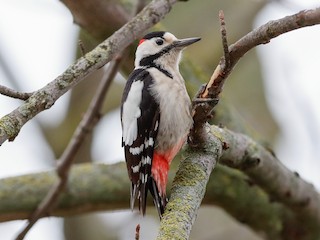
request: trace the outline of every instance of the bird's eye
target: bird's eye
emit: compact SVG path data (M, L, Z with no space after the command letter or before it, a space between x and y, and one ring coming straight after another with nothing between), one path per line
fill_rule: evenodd
M160 46L161 45L165 42L161 39L157 39L156 42L156 44Z

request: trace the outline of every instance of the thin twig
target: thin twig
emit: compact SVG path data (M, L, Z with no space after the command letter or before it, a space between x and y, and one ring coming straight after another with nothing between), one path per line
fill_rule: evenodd
M13 98L19 99L22 100L26 100L34 93L27 93L19 92L17 91L4 86L0 85L0 94Z
M114 77L117 72L122 58L118 57L112 61L108 67L108 69L97 90L97 92L91 102L88 109L79 125L78 126L72 138L67 147L63 153L58 163L57 170L59 178L58 182L52 187L46 196L39 205L35 211L30 218L28 224L21 232L17 237L16 240L21 240L25 237L28 232L37 221L40 218L50 213L50 212L57 202L58 198L63 191L67 183L69 172L73 161L76 154L80 148L85 138L91 131L96 124L99 118L101 108L107 92Z
M278 36L287 32L295 30L303 27L312 26L320 23L320 8L315 8L317 9L305 10L300 12L280 19L271 21L254 30L247 34L235 43L228 47L230 63L228 67L221 64L224 61L221 59L220 64L216 68L202 96L204 98L210 97L211 98L217 98L221 91L217 91L217 89L222 89L225 80L229 75L232 72L233 68L243 55L253 48L261 44L265 44L270 42L274 38ZM220 19L221 28L223 28L224 22ZM226 48L224 46L224 53Z
M194 147L201 146L204 142L203 134L204 135L203 127L213 109L218 102L219 93L222 91L223 84L225 80L225 71L230 68L230 55L228 47L226 26L225 22L223 10L219 10L220 29L223 49L224 55L221 59L219 64L212 75L208 83L204 88L200 89L193 101L193 111L192 111L194 123L193 127L190 131L189 135L188 140L189 145ZM211 100L207 102L203 101L199 101L199 99L202 100L204 99Z
M135 240L139 240L140 238L140 224L137 224L136 229L135 236Z
M190 146L195 151L204 147L209 134L205 128L208 115L209 115L218 101L212 101L218 99L226 79L232 71L236 64L245 53L260 44L268 43L272 39L284 33L303 27L315 25L320 23L320 8L303 11L293 15L285 17L281 19L269 22L254 30L229 47L227 42L225 24L223 12L219 13L221 27L222 43L224 51L224 55L221 59L205 89L200 91L193 103L193 113L194 125L190 132L188 141ZM313 188L311 193L316 196L312 199L316 201L313 202L308 198L295 194L300 197L295 199L299 202L292 201L292 191L287 188L285 192L276 192L277 187L270 190L272 197L274 193L281 200L286 203L291 207L299 207L294 204L298 204L301 212L310 217L314 217L318 222L319 212L314 213L315 217L310 211L319 211L318 203L319 196ZM259 171L254 173L255 180L264 186L271 183ZM183 225L182 229L189 229L193 222L187 221ZM173 209L177 212L182 211L183 207L178 206ZM260 158L252 157L253 164L260 161ZM245 156L248 160L248 151L245 151L241 156ZM199 98L206 99L211 101L199 101ZM264 164L257 164L261 170ZM281 167L277 166L276 169L282 171ZM168 226L163 225L166 230L167 233ZM267 170L272 173L272 167ZM307 184L304 182L301 184L305 187ZM241 164L240 167L247 167ZM239 145L244 144L241 141ZM174 190L172 196L176 193ZM167 206L170 206L170 200ZM285 195L289 195L286 199ZM158 239L166 239L166 237Z
M224 84L224 82L226 78L226 74L230 71L231 71L231 59L227 38L226 24L225 23L224 12L221 10L219 11L220 29L222 44L224 55L220 60L219 64L216 68L210 79L204 92L201 96L203 98L218 98Z
M86 52L85 49L84 45L81 39L78 40L78 45L80 49L81 55L82 56L84 56Z
M221 29L220 29L222 41L223 51L224 49L224 55L225 67L227 70L230 65L230 56L228 43L227 38L226 23L225 25L224 13L221 9L219 12L219 16Z
M240 60L243 55L253 48L261 44L266 44L272 39L282 34L304 27L320 24L320 8L315 8L317 9L305 10L300 12L280 19L271 21L254 30L247 34L235 43L228 47L227 46L227 42L225 24L223 12L219 14L221 28L222 42L224 51L224 55L215 69L205 89L200 92L198 98L218 100L224 84L227 78L232 71L237 62ZM198 134L200 129L207 120L208 117L218 101L211 101L214 104L210 105L210 101L200 103L202 104L194 104L193 114L194 118L194 128L190 134L190 144L201 141L201 136Z

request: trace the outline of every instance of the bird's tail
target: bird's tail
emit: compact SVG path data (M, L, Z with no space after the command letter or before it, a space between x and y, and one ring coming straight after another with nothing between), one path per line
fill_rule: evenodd
M155 181L152 177L150 177L149 186L149 190L153 198L153 201L156 208L158 212L158 214L160 218L161 219L165 209L166 205L168 201L165 194L160 194L159 189L158 191L157 185Z
M158 214L160 218L161 219L165 209L165 207L168 201L165 194L160 194L156 183L152 176L148 178L147 185L147 186L132 184L131 187L131 195L130 204L132 211L134 208L134 204L136 199L138 200L139 204L139 210L144 216L146 212L146 204L147 194L148 190L149 190L153 198L153 201L156 208L158 212ZM147 189L141 189L141 187L146 187Z

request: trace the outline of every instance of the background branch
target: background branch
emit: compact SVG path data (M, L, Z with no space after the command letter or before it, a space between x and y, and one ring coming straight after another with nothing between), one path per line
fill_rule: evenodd
M278 201L286 205L296 213L296 216L299 221L310 224L313 223L317 230L319 229L320 223L320 196L314 187L314 186L300 178L297 173L292 172L281 163L272 153L243 134L234 133L226 129L222 129L215 126L211 126L211 132L220 139L221 144L225 146L225 150L220 160L220 163L225 164L231 167L239 169L244 172L257 184L268 193L273 201ZM316 231L319 235L319 230Z
M300 229L308 227L294 221L294 217L290 210L276 202L270 202L268 195L257 186L251 183L250 179L239 171L218 165L212 173L207 186L206 194L203 200L203 204L214 204L222 207L239 221L248 225L261 234L274 240L279 239L287 229ZM58 216L62 217L73 216L90 212L123 209L128 209L128 201L129 187L125 163L120 163L111 165L86 163L74 165L71 169L66 189L59 198L56 206L48 216ZM25 175L3 179L0 179L0 222L21 219L26 219L40 203L54 183L59 180L55 170L45 172ZM170 174L169 182L172 182L173 174ZM148 203L150 206L154 204L150 201ZM19 189L19 191L12 191L12 189ZM174 181L182 181L178 179Z
M97 123L100 116L100 111L108 90L112 81L117 73L119 66L121 62L121 58L119 55L115 60L111 61L108 67L108 69L97 90L96 94L92 100L87 111L82 120L79 124L71 140L62 155L58 162L57 172L60 179L55 183L47 194L43 199L37 208L31 215L28 223L24 229L19 233L16 239L21 240L25 237L28 232L37 221L40 218L44 216L49 214L55 206L59 197L65 188L66 185L69 178L69 174L70 168L74 160L76 154L79 150L83 142L87 135L91 132L93 128Z

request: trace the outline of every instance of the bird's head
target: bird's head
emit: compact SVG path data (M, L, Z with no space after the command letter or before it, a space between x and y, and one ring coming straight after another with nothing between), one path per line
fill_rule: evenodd
M181 53L184 48L200 40L200 38L195 38L177 39L172 33L161 31L156 32L152 32L144 36L140 41L136 52L135 67L137 68L143 66L153 66L153 64L160 65L165 68L166 66L173 67L178 66L180 59Z

